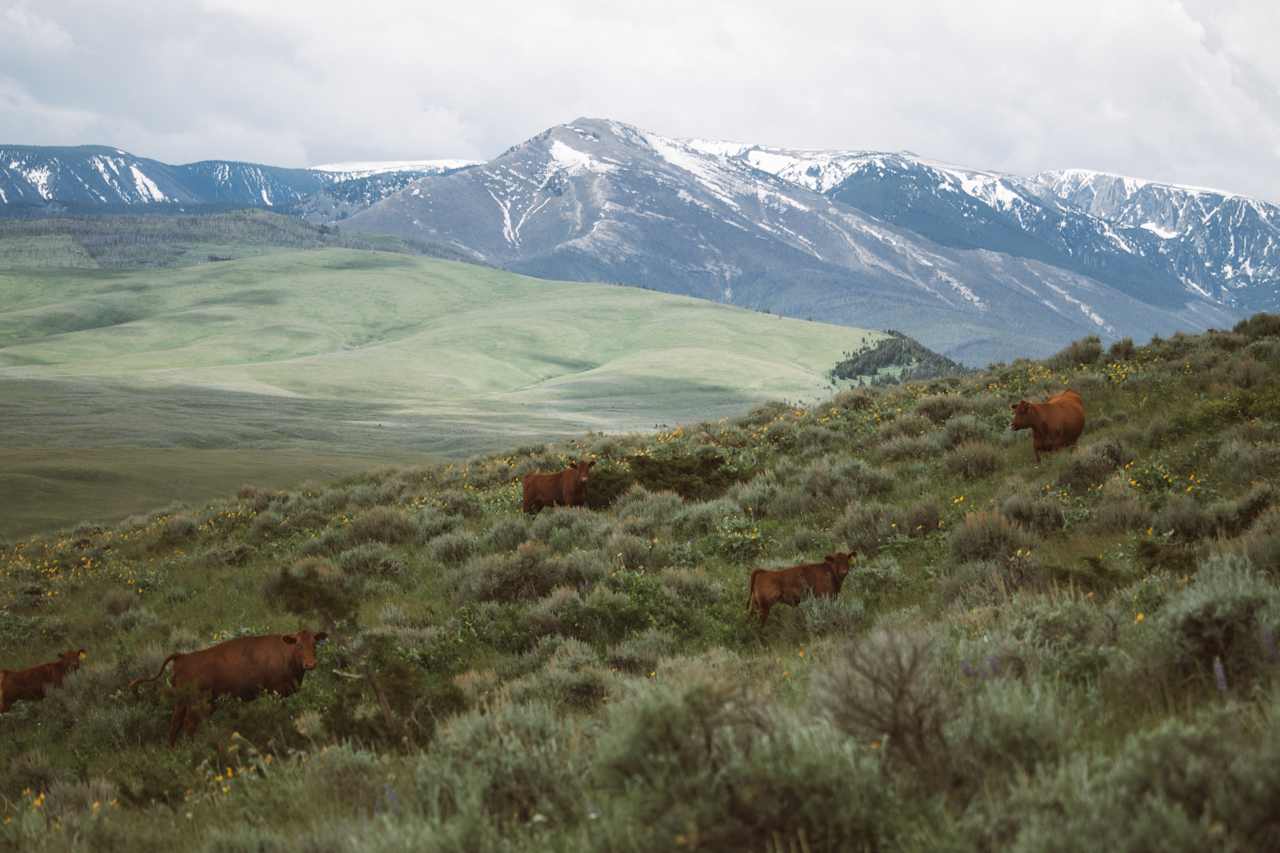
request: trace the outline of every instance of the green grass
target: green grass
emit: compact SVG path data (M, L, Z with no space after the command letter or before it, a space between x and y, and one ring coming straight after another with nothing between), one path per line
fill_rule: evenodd
M0 219L0 269L41 269L86 268L128 269L188 266L262 255L283 249L313 249L331 247L381 250L459 259L460 253L447 247L431 246L379 235L346 236L334 228L312 226L295 217L257 210L241 210L221 213L186 214L113 215L65 218Z
M424 454L396 453L388 448L377 455L344 454L297 450L150 448L119 447L90 449L0 449L0 537L12 540L41 531L54 530L84 521L111 523L173 503L198 504L235 490L248 481L272 489L294 486L304 481L327 482L393 462L425 462L432 458Z
M767 399L815 400L831 390L824 373L844 351L876 333L773 317L696 300L628 288L536 280L478 266L406 255L341 249L308 249L165 270L12 270L0 272L0 396L0 446L11 448L283 448L328 454L361 454L396 461L406 452L457 456L594 430L609 432L739 414L753 404ZM63 491L30 490L41 504L29 508L12 491L0 494L0 514L71 522L120 516L109 504L83 515L68 515ZM27 529L0 522L0 532ZM155 492L152 504L164 503L168 494Z
M1271 849L1280 781L1280 563L1280 396L1263 378L1280 368L1280 318L1258 317L1233 332L1161 340L1121 355L1017 363L961 377L844 393L805 408L769 403L743 416L630 435L593 435L415 468L390 468L289 491L246 489L207 504L22 541L0 552L0 662L23 666L85 644L87 665L41 705L22 704L0 719L0 850L401 850ZM165 655L241 634L291 630L323 626L334 636L296 696L222 703L196 737L164 749L168 701L162 689L124 690L128 679L153 672ZM776 608L762 633L744 610L751 569L811 561L856 539L863 550L838 599ZM1033 462L1029 435L1008 431L1008 401L1042 397L1070 385L1082 393L1089 418L1079 447ZM519 514L519 476L593 455L590 507ZM996 467L954 464L977 446L997 453ZM918 443L915 453L898 454L903 435Z

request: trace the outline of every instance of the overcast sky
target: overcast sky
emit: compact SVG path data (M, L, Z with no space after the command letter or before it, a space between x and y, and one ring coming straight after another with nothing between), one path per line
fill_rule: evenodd
M754 3L749 0L491 2L487 0L343 0L0 0L0 143L107 144L168 162L224 158L297 166L344 160L490 157L548 127L583 115L615 118L667 135L724 138L787 146L907 150L960 164L1028 174L1045 169L1080 167L1219 188L1280 200L1280 6L1276 0L1002 0Z

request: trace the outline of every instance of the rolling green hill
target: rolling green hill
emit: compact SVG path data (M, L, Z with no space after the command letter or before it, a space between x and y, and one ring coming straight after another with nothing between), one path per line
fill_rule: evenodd
M84 463L114 470L119 447L291 449L326 455L347 453L396 461L468 453L581 432L649 429L660 424L739 414L755 402L772 399L813 400L831 391L825 373L843 352L878 337L877 333L787 319L631 288L539 281L484 267L402 254L325 248L270 253L228 261L160 270L44 269L0 272L0 437L0 448L87 448ZM93 513L91 499L56 505L86 512L60 521L122 517L131 510L112 506L123 490L87 485L101 491L102 510ZM0 534L29 531L14 508L12 490L0 503ZM24 494L66 495L66 490L31 487ZM35 516L57 518L54 507L41 506ZM157 492L153 506L169 499Z
M846 391L810 407L767 404L744 416L631 435L591 435L443 464L394 468L286 491L249 487L215 502L22 541L0 551L0 665L23 666L87 645L86 665L40 705L22 703L0 718L0 851L501 850L1273 850L1280 779L1280 388L1280 317L1259 315L1229 331L1104 348L1084 339L1053 358L900 386ZM222 702L195 736L164 747L171 697L158 685L128 691L128 679L153 674L166 655L242 635L293 630L325 626L332 638L294 697ZM777 608L762 631L744 610L752 567L789 565L851 547L860 554L838 598ZM1078 447L1033 462L1029 435L1009 431L1009 401L1054 393L1067 385L1082 393L1088 419ZM519 476L594 456L588 507L519 513Z

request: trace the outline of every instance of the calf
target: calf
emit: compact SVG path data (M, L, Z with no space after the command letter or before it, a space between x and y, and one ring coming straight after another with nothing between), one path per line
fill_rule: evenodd
M229 640L209 648L186 654L176 653L166 658L155 676L131 681L130 688L160 679L168 663L173 662L172 683L177 695L169 730L169 745L173 745L182 729L192 734L220 696L230 695L247 701L268 690L287 697L298 689L305 674L316 667L315 644L328 638L325 632L314 633L304 630L295 634L246 637Z
M533 473L525 475L523 479L523 512L536 514L544 506L580 506L585 505L589 470L595 464L594 460L574 462L563 471L552 473Z
M850 568L850 562L856 552L828 554L821 563L805 564L774 571L756 569L751 574L749 584L748 612L754 609L760 613L761 627L765 626L771 607L780 602L794 606L798 605L806 593L819 597L833 598L838 594Z
M1011 405L1013 416L1011 430L1015 430L1032 429L1035 460L1039 465L1041 452L1050 452L1074 445L1083 431L1085 415L1082 399L1074 390L1068 389L1040 403L1033 403L1023 400Z
M85 649L63 652L56 661L39 665L23 670L0 670L0 713L6 713L17 700L40 701L44 698L47 689L61 686L67 673L77 670L87 653Z

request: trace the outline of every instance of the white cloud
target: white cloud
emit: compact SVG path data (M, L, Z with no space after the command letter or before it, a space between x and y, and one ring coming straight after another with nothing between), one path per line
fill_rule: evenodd
M34 12L26 2L19 2L0 10L0 33L4 34L7 51L28 50L44 54L64 51L72 46L73 40L69 33L56 22Z
M1271 44L1280 28L1280 5L1233 0L1092 0L1055 4L1004 0L838 4L808 0L758 6L731 1L623 3L580 0L537 4L472 0L462 5L396 0L360 4L293 0L173 0L143 18L123 0L49 0L38 7L74 44L73 57L52 70L0 53L0 73L20 82L37 107L92 112L98 138L65 138L69 129L0 112L0 138L36 142L104 142L170 161L227 156L296 165L335 160L447 157L487 158L553 124L584 115L617 117L666 134L729 138L808 147L902 148L964 164L1027 173L1049 168L1089 167L1280 198L1280 55Z

